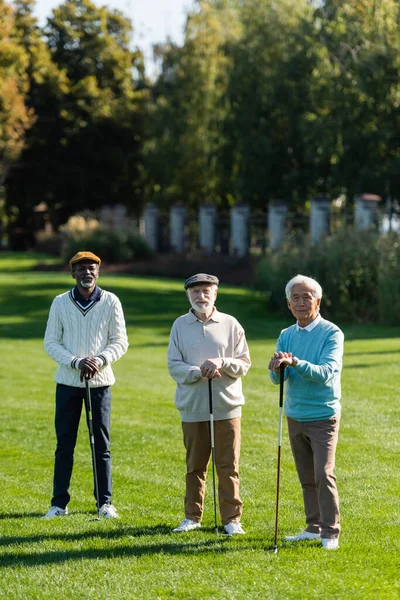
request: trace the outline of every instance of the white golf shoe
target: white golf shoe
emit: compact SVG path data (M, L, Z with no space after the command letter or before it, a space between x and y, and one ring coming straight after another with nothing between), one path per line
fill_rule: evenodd
M339 547L339 543L338 538L322 538L322 547L327 550L337 550Z
M172 530L173 533L187 532L190 531L197 529L201 527L201 524L192 520L188 519L185 519L181 521L181 522L177 527Z
M240 534L242 535L246 533L245 532L242 527L241 523L233 521L223 526L226 534L230 536Z
M112 504L104 504L99 510L99 514L105 518L110 519L117 519L120 517L119 516L115 508Z
M286 536L284 541L295 542L306 540L313 540L320 539L321 537L319 533L313 533L306 531L304 531L299 534L295 536Z
M40 518L45 519L49 519L54 518L59 516L63 516L68 514L68 508L63 509L59 507L55 506L51 506L51 507L47 513L42 517Z

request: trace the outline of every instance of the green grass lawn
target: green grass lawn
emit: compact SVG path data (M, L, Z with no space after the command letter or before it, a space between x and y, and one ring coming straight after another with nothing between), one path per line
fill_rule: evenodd
M343 411L336 470L341 501L342 533L338 552L327 552L313 542L293 546L282 542L285 535L299 532L304 525L301 493L284 429L282 460L279 548L278 555L267 552L273 541L274 528L278 411L278 389L269 382L267 365L280 329L292 323L290 317L279 321L267 314L262 298L254 292L221 286L218 308L236 316L246 328L253 365L243 384L247 400L242 423L241 491L244 502L243 525L248 535L232 539L217 538L213 532L212 490L210 477L202 530L178 536L170 533L183 516L184 455L179 416L173 404L174 384L166 370L166 350L171 322L188 309L181 282L146 278L102 276L98 284L116 293L124 304L131 347L115 367L117 382L113 389L112 442L115 504L122 518L116 522L90 520L95 514L89 441L83 419L77 446L68 517L45 521L38 518L48 509L51 497L54 446L54 364L44 353L42 339L52 297L74 284L67 273L32 272L37 256L18 262L12 255L0 255L1 399L0 403L1 481L0 524L0 599L100 598L111 599L308 599L327 598L400 599L400 462L398 381L400 374L400 329L341 324L346 336L343 378Z

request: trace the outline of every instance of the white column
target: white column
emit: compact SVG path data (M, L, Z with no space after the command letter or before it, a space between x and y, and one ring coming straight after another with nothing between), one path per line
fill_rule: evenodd
M148 244L154 252L158 250L158 208L152 203L148 203L144 209L144 233L145 239Z
M121 204L118 204L114 206L114 229L117 231L126 228L129 222L127 214L127 210L126 206Z
M364 193L366 194L354 196L355 212L355 227L356 231L367 231L372 228L376 228L378 224L379 212L378 214L379 202L381 202L381 197L377 195Z
M126 229L129 225L129 221L127 217L127 209L125 205L119 204L114 205L107 205L103 206L100 210L100 220L103 225L107 228L114 231L119 231L122 229Z
M280 248L283 243L285 235L287 214L288 212L288 207L285 201L274 200L270 202L268 208L268 228L269 246L271 250L276 250Z
M250 243L250 229L249 225L250 219L250 206L238 204L231 208L231 250L233 255L239 257L243 257L248 255Z
M171 207L170 216L169 242L171 251L177 253L183 253L185 246L185 229L186 207L180 204L177 204Z
M216 223L217 209L215 205L211 204L204 204L199 207L199 245L205 254L211 255L215 252L216 238Z
M330 202L329 198L323 195L319 195L311 200L310 223L310 238L312 243L316 243L330 234Z

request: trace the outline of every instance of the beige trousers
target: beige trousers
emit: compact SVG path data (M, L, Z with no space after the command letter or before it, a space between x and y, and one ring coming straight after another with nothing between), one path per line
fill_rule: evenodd
M289 437L298 475L303 491L303 497L307 524L306 531L314 533L321 533L322 538L338 538L340 531L339 499L336 484L336 478L334 474L336 449L338 438L340 419L340 414L329 419L309 422L298 422L288 417L288 425Z
M241 432L241 417L238 418L214 421L215 466L218 477L218 494L220 515L223 525L233 521L240 521L242 510L242 502L239 495L239 467ZM187 468L186 479L185 512L186 518L197 522L201 521L203 513L207 469L211 453L210 422L182 423L184 443L186 450L186 464Z

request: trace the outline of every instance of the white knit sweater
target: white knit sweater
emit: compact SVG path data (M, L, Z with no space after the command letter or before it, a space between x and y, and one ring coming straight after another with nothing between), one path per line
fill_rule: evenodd
M104 364L99 371L91 380L91 387L99 387L112 385L116 381L110 364L125 354L128 348L128 342L122 306L117 296L110 292L102 290L101 298L85 314L75 303L70 292L59 295L54 300L51 306L44 339L44 346L48 355L58 363L55 378L56 383L77 387L84 387L85 383L80 381L80 371L77 367L79 359L87 357L101 357Z

